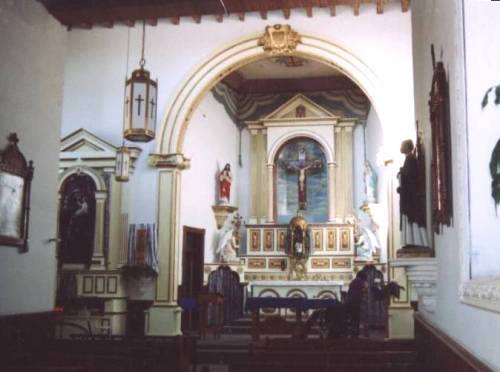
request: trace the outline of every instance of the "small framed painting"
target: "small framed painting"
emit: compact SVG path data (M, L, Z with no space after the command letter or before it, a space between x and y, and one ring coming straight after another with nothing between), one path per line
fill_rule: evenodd
M17 146L18 140L16 133L11 133L8 138L8 144L6 148L0 152L0 245L17 247L22 251L27 251L30 202L30 192L31 182L33 175L33 166L31 160L28 164Z

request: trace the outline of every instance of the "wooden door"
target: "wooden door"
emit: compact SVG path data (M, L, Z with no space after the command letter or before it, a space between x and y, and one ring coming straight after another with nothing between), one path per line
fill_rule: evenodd
M201 290L203 285L204 248L205 230L184 226L183 229L183 249L182 272L182 282L179 297L196 301L197 297ZM186 333L197 331L199 326L199 315L196 308L192 310L184 310L182 317L182 331Z

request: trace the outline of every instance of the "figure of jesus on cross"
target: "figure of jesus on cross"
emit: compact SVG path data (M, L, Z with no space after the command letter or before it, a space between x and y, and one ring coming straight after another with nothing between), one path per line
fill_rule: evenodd
M298 188L299 210L307 210L307 171L311 171L315 169L319 169L324 165L320 159L312 159L308 160L306 154L306 149L304 145L298 142L298 153L297 160L282 161L281 164L287 171L291 171L298 172Z

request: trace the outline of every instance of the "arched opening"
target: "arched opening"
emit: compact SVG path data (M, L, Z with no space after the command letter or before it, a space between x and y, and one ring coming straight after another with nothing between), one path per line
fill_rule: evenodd
M59 233L58 237L60 241L59 250L59 257L62 263L73 264L83 264L88 267L91 263L94 250L95 231L96 219L96 185L93 179L88 175L84 173L74 173L65 179L60 190L59 223Z

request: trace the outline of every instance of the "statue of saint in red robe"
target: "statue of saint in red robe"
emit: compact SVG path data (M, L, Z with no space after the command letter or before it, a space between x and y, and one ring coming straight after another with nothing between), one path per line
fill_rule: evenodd
M232 177L230 169L230 165L231 164L227 163L222 171L219 176L219 197L220 203L225 204L229 204L230 198L230 190L232 181Z

